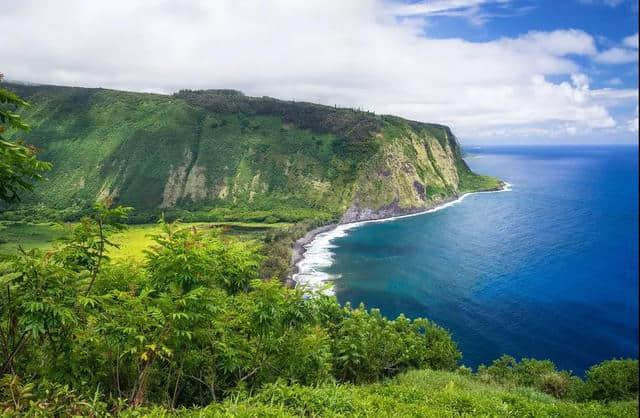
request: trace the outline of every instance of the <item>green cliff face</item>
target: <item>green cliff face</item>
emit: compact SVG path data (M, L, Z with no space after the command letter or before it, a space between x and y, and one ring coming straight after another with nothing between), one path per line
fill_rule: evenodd
M214 207L244 208L248 210L303 209L327 213L336 218L347 212L343 220L367 219L424 209L465 191L500 187L498 180L474 175L462 160L459 145L450 130L445 126L413 122L394 117L312 104L249 97L232 90L183 91L171 96L69 87L6 85L32 103L23 115L32 128L25 139L42 150L41 159L53 162L54 168L48 175L49 181L40 185L35 194L26 198L22 205L38 203L60 209L71 206L86 207L101 197L151 212L171 209L208 210Z

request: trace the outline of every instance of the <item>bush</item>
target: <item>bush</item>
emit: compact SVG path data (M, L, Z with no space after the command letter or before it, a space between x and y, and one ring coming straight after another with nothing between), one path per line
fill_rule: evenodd
M461 355L448 332L424 319L411 320L401 315L394 320L387 320L376 308L368 312L362 304L356 309L351 309L348 305L344 308L343 317L333 329L333 348L336 377L341 380L357 382L371 381L396 374L410 368L425 368L454 370Z
M494 361L489 367L481 365L478 369L477 374L477 378L487 383L497 383L509 387L529 387L551 395L557 398L574 398L582 382L579 378L572 376L569 372L557 370L555 364L549 360L540 360L524 358L519 362L509 355L504 355Z
M531 386L533 387L540 386L541 380L556 373L556 367L554 363L549 360L539 360L524 358L516 365L514 372L518 385L525 386ZM554 379L552 376L548 379Z
M591 400L612 401L635 399L638 395L638 381L639 377L638 360L628 359L615 359L602 362L590 368L587 372L587 377L581 395L583 399Z
M156 244L147 253L147 269L150 275L151 284L155 289L163 291L171 284L178 285L185 291L202 286L208 287L219 286L231 293L248 289L250 281L258 277L258 269L262 258L257 252L258 247L254 243L231 240L224 242L220 236L214 233L206 235L195 229L183 229L177 228L173 225L164 224L164 233L153 237Z
M569 377L566 373L556 372L551 372L541 376L536 385L541 391L560 399L566 397L570 390L571 381Z
M41 381L37 387L31 383L23 384L17 375L6 374L0 380L0 413L4 416L22 415L29 416L107 416L106 404L98 391L88 397L75 391L68 386L49 382L45 380Z
M515 385L515 369L517 362L512 356L506 355L502 355L501 357L493 361L493 363L488 367L481 365L478 368L477 374L479 379L488 383L493 382L505 385Z
M457 373L460 375L465 376L472 376L473 372L471 368L463 365L457 369Z

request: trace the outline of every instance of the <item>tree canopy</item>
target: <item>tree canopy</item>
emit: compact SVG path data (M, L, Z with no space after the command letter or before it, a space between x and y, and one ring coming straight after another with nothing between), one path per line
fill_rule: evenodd
M29 127L16 111L21 107L29 105L12 91L0 88L0 201L13 202L20 200L20 195L23 191L32 190L33 182L42 178L42 174L51 168L50 164L37 159L37 149L26 144L21 140L11 140L5 137L6 133L10 131L28 131ZM0 83L4 75L0 72Z

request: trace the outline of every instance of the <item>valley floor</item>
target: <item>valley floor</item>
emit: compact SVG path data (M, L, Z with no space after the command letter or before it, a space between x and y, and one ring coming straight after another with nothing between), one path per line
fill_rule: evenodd
M19 247L26 249L36 248L44 250L54 247L55 241L68 235L72 230L74 223L57 223L51 222L39 223L0 221L0 254L14 254ZM117 259L123 259L142 260L145 251L153 242L153 236L161 233L161 226L155 223L149 224L128 225L127 229L114 235L112 239L114 243L118 244L120 248L110 248L109 257ZM183 227L194 227L200 229L220 228L226 233L242 237L259 239L264 236L266 232L292 226L289 223L229 222L197 222L193 223L182 223Z

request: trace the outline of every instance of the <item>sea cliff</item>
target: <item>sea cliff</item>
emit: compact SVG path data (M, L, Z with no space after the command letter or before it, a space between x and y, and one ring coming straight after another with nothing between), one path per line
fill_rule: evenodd
M188 212L193 220L244 220L273 221L296 221L310 217L323 222L349 222L393 216L424 210L455 198L462 193L499 187L499 180L474 174L464 162L458 141L448 127L364 111L262 97L250 97L233 90L182 91L172 95L164 95L56 86L6 85L32 103L23 116L33 129L23 138L41 150L40 158L53 163L46 187L39 188L17 207L4 208L5 212L34 206L64 210L89 207L98 199L108 199L114 203L135 207L137 213L159 214L174 211Z

